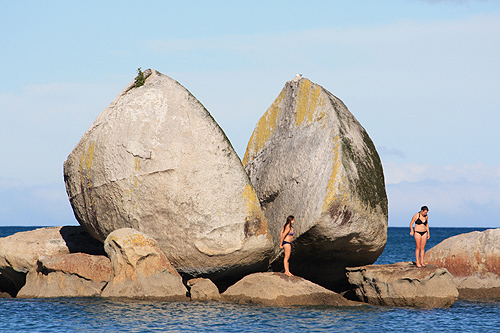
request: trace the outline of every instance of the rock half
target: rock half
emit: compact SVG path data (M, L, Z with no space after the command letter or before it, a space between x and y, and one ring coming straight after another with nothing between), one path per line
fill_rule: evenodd
M446 268L453 275L453 279L460 293L459 297L469 299L500 299L500 229L490 229L482 232L476 231L455 236L446 239L426 252L425 257L425 262Z
M279 234L287 216L292 215L296 216L295 237L290 264L291 272L333 289L339 281L345 281L345 267L374 263L383 250L387 239L388 205L381 162L374 145L365 130L349 111L342 101L320 86L304 78L298 77L287 83L277 98L258 122L248 144L243 164L255 188L269 225L276 249L279 249Z
M97 118L68 157L64 164L64 174L67 191L77 220L97 239L103 242L110 233L121 228L132 228L154 236L168 259L180 272L190 276L206 276L217 279L240 277L247 273L266 266L272 246L267 224L254 190L236 153L222 130L201 103L178 82L154 70L145 70L145 85L135 88L135 82L130 83Z
M401 262L401 263L381 265L368 265L360 267L347 268L347 274L349 281L355 288L355 294L360 301L375 305L423 307L436 307L440 308L452 306L458 295L458 291L453 282L453 277L446 269L431 265L419 268L411 262Z
M270 306L314 305L347 306L359 305L359 303L348 300L336 293L302 278L297 276L288 276L282 273L272 272L256 273L246 276L235 284L227 289L222 295L224 300L237 303L246 304L258 304Z

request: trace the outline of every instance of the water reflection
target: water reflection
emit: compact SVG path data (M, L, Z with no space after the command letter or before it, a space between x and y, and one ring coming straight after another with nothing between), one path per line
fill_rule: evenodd
M246 306L216 302L210 303L182 302L175 303L136 301L125 301L94 298L24 299L0 299L0 321L2 325L2 331L27 331L50 332L85 331L99 332L103 331L124 332L245 332L250 331L273 332L373 332L392 331L409 332L420 331L424 322L426 330L449 331L495 331L500 311L500 302L483 303L459 301L450 309L421 309L378 307L335 308L331 307L301 307L277 308L258 306Z

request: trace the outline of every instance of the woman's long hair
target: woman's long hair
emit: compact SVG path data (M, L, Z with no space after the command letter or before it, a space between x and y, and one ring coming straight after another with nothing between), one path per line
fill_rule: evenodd
M294 220L294 216L290 215L287 218L285 223L282 229L282 232L284 232L287 226L290 225L292 220Z

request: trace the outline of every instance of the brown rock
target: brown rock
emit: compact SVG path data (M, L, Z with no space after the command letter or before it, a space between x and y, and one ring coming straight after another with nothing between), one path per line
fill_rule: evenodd
M111 264L109 259L104 256L97 256L80 253L41 257L38 259L38 267L33 269L27 274L26 283L16 296L21 298L44 297L76 297L99 296L103 288L111 277Z
M453 276L453 280L460 293L459 297L469 299L500 299L500 229L490 229L482 232L476 231L459 235L446 239L426 252L425 262L446 268Z
M290 268L293 273L331 289L336 289L341 282L346 283L345 267L372 264L383 251L386 241L388 217L388 206L382 164L374 145L368 134L342 101L321 86L305 78L297 77L287 83L277 98L258 122L248 144L243 163L255 189L265 214L274 243L275 257L280 254L279 243L281 229L288 215L296 216L295 233ZM280 267L275 267L276 271L282 268L281 258L276 261Z
M124 228L115 231L109 234L105 241L105 249L111 261L112 267L112 277L102 293L102 297L140 298L158 298L166 300L188 300L186 295L187 291L186 287L183 285L181 277L160 249L157 242L152 238L143 233L130 228Z
M288 276L282 273L270 272L264 273L256 273L246 276L235 284L227 289L222 295L224 300L231 302L246 304L252 303L270 306L312 305L350 306L355 305L359 305L359 303L347 300L340 295L336 293L297 276Z
M0 291L7 292L14 297L25 283L27 273L31 270L37 268L37 261L42 256L47 256L65 254L80 252L99 255L105 254L102 243L94 239L80 226L66 226L62 227L56 227L42 228L24 232L20 232L4 238L0 238Z
M217 287L210 279L202 278L194 278L196 279L191 279L187 281L187 285L190 289L191 301L216 301L220 300L220 295L219 291Z
M400 263L385 265L369 265L358 267L347 268L347 274L349 281L355 288L356 295L359 300L374 305L402 306L421 307L451 307L458 296L458 292L453 282L453 277L446 269L431 265L419 268L411 262L402 262Z

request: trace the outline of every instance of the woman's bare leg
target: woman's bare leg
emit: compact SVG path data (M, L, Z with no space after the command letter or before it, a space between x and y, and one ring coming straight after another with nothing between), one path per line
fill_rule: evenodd
M420 250L421 238L423 238L419 233L415 232L414 235L416 246L415 254L416 260L416 265L417 267L421 267L422 266L421 263L419 256L420 254Z
M420 246L420 264L425 267L424 261L425 249L426 244L427 240L427 234L425 234L421 237Z
M291 245L289 244L285 244L284 247L284 262L285 274L289 276L293 276L289 270L289 260L291 253Z

